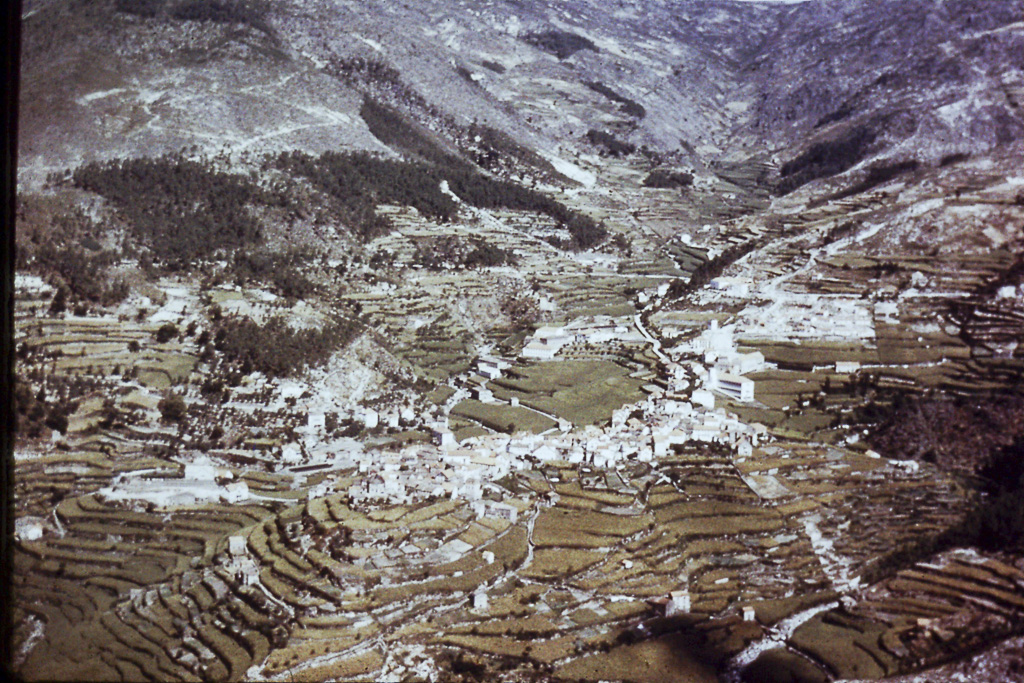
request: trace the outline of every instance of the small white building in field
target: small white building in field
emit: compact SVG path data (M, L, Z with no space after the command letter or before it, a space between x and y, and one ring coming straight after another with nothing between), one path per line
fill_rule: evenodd
M513 506L503 503L487 500L477 500L472 505L473 510L479 516L506 520L514 523L518 516L518 509Z
M532 339L524 348L520 354L524 357L545 360L552 359L562 347L572 341L572 337L562 327L542 326L535 331Z
M243 481L234 482L225 486L222 496L227 503L236 503L248 500L249 496L249 489L247 483Z
M483 357L478 360L477 369L478 374L489 379L496 379L500 377L504 369L508 368L508 363L497 359L487 357Z
M490 403L494 402L493 392L489 389L482 386L471 388L470 392L471 396L483 403Z
M758 351L742 354L738 354L733 364L734 370L739 374L746 374L752 372L759 372L765 368L765 358L763 354Z
M242 536L231 536L228 540L228 551L231 556L243 556L247 554L247 549L246 538Z
M683 590L673 591L669 594L665 609L665 616L670 617L682 614L688 614L691 610L691 598L688 590Z
M38 540L43 536L44 530L42 518L36 517L19 518L15 522L15 537L21 541L33 541Z
M841 374L851 374L859 371L861 366L859 362L853 361L837 361L835 364L835 372Z
M711 280L710 285L713 289L722 291L731 296L744 297L749 295L750 289L752 282L751 278L741 277L732 277L720 276Z

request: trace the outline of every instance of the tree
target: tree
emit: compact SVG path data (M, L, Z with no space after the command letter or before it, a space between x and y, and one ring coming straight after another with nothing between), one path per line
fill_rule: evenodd
M179 422L187 415L187 407L181 395L172 392L168 394L160 400L157 407L163 419L167 421Z
M175 324L169 322L162 325L156 332L156 341L159 343L165 343L178 337L179 331Z
M67 307L67 291L65 287L61 286L57 290L53 298L49 307L49 315L59 315L65 312Z

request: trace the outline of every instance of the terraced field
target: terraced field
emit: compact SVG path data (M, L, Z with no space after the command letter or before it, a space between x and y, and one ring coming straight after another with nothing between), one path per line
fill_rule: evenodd
M895 576L849 596L841 607L820 613L795 630L786 645L820 668L819 677L874 679L930 668L961 657L980 645L1020 634L1024 628L1024 574L1018 560L1009 562L997 556L963 550L949 552L899 572ZM771 649L752 665L750 675L783 676L795 659Z

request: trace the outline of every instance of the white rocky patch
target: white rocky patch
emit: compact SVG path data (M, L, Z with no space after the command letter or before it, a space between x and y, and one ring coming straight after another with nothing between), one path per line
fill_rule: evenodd
M572 163L556 156L552 155L544 155L547 159L555 168L560 173L582 184L587 187L592 187L596 182L596 175L589 171L587 171Z

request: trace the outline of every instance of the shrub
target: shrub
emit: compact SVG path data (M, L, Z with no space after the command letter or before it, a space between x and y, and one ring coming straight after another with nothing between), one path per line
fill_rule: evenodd
M55 293L48 309L49 315L59 315L65 312L67 308L67 289L60 285Z
M300 268L305 267L312 256L312 252L304 249L290 249L282 253L277 253L265 250L255 251L240 251L236 253L232 264L232 268L237 284L244 284L250 281L255 281L269 285L280 296L297 299L303 299L315 292L317 286L301 272Z

